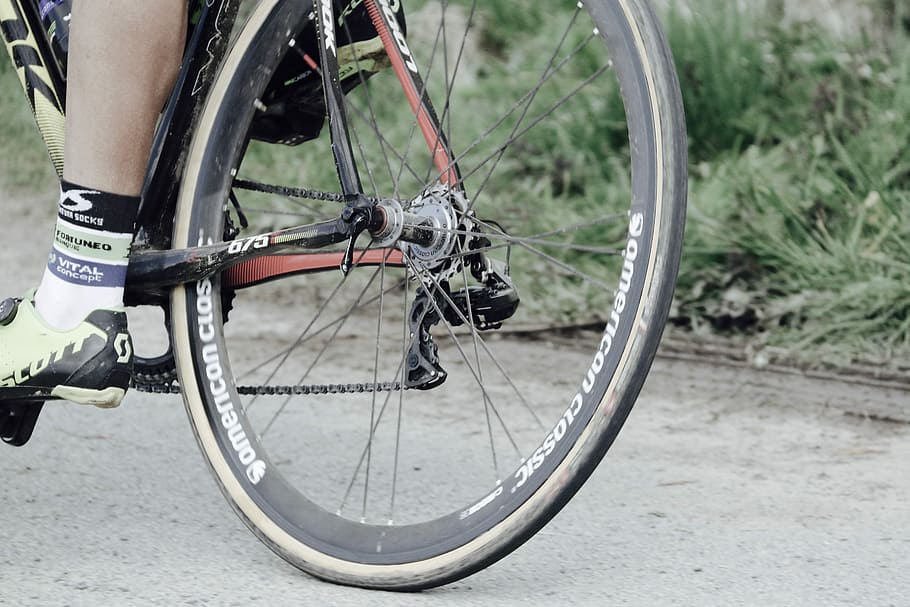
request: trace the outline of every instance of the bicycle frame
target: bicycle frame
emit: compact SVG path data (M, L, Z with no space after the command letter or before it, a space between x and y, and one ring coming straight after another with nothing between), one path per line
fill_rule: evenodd
M347 134L342 92L337 79L337 58L334 54L331 0L322 0L328 11L316 11L323 81L327 105L338 119L330 121L333 149L347 207L338 219L237 240L178 250L170 249L173 222L183 169L182 162L204 104L227 49L229 35L235 25L240 0L199 0L200 17L193 29L176 84L165 109L152 148L135 230L125 295L126 305L166 305L168 288L223 272L224 287L242 288L287 275L341 268L346 272L351 265L404 265L402 253L393 249L358 250L355 258L353 244L361 231L377 229L383 220L382 213L373 213L376 203L364 198ZM37 0L0 0L0 19L3 37L58 175L62 174L66 77L58 69L40 18ZM373 10L371 14L445 183L459 188L460 176L407 48L392 38L391 17L380 9L389 7L385 1L367 0ZM289 249L316 249L349 240L347 252L286 254Z

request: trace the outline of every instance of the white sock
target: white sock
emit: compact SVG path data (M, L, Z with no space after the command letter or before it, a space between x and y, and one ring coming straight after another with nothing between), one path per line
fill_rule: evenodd
M122 307L127 264L139 198L124 196L88 189L63 181L54 242L41 283L35 295L35 309L48 324L60 330L69 330L81 323L90 312L96 309Z
M74 284L58 278L50 269L46 268L39 287L35 295L35 311L51 326L62 331L76 328L92 310L103 308L119 308L123 306L123 287L99 287Z

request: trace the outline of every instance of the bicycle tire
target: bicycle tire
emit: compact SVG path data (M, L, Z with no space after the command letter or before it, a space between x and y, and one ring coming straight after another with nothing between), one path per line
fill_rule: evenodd
M440 357L455 365L443 386L419 393L420 414L430 420L402 444L404 410L416 391L395 390L408 349L407 320L401 321L390 368L385 367L386 314L407 315L413 307L412 274L425 281L430 271L414 265L403 271L381 261L375 270L354 269L347 280L337 272L290 277L238 292L227 322L221 322L220 276L172 290L172 338L185 403L196 438L224 495L249 528L276 553L304 571L333 582L372 588L415 590L447 583L478 571L511 552L547 523L585 482L615 440L638 395L655 354L669 310L682 246L686 190L686 143L682 107L672 59L655 15L644 0L588 1L566 16L552 8L526 10L569 31L562 41L594 40L594 49L567 56L581 64L600 51L606 55L595 71L608 89L571 88L554 112L545 112L532 128L574 118L582 102L596 109L614 90L622 101L624 147L616 153L627 160L628 192L617 194L618 213L600 209L588 225L573 219L557 236L612 234L610 287L587 273L589 257L606 258L607 246L542 243L553 235L534 227L526 237L495 227L522 220L524 207L496 194L507 216L478 220L487 231L507 242L515 281L531 320L514 326L534 333L538 313L552 320L551 300L566 296L565 284L581 287L585 301L564 319L575 326L594 316L600 326L596 334L574 333L572 341L585 341L586 354L575 355L575 347L551 347L560 358L585 361L561 389L565 397L547 407L551 417L533 424L521 417L533 398L515 385L526 376L502 369L515 363L536 376L556 365L517 357L528 342L469 329L474 355L464 355L455 329L437 330ZM223 238L233 180L254 164L270 171L279 163L269 154L306 154L296 148L259 148L247 138L259 99L295 35L306 25L311 4L264 0L253 12L225 61L195 133L175 219L175 248ZM331 396L282 395L283 403L240 393L241 366L258 364L276 352L284 358L264 379L275 383L292 356L307 356L305 380L320 383L311 370L325 363ZM460 19L466 32L482 34L494 57L507 52L508 41L490 40L495 11L484 3L441 5L419 4L408 16L421 23L442 11L447 28ZM348 394L347 357L361 339L371 350L365 394ZM366 443L342 478L334 466L356 442L346 420L371 405ZM395 440L378 437L390 399L379 410L376 386L382 374L399 403ZM455 422L475 422L450 408L464 392L480 391L486 423L461 432ZM563 204L556 216L574 212L571 201L589 199L588 187L555 182L551 175L545 189ZM467 45L441 59L429 47L408 39L419 66L459 65ZM333 297L348 289L345 314L306 337ZM361 137L377 130L384 110L371 107L363 129L353 140L365 165L370 158ZM478 178L467 153L459 158L466 192L498 187ZM504 167L510 187L534 169L496 157L494 168ZM315 317L302 333L289 335L285 310ZM454 120L454 86L442 87L442 125ZM407 192L404 178L376 195L420 199L420 190ZM378 75L348 96L386 96ZM476 484L475 461L490 452L494 469ZM391 493L391 504L378 514L366 511L379 500L370 491ZM497 445L512 442L509 463L498 464ZM520 81L525 71L503 55L504 69ZM402 305L362 303L378 279L378 299ZM348 513L351 491L362 492L362 510ZM371 470L371 458L379 458L395 460L390 470ZM376 146L402 152L386 133L379 133ZM283 219L265 208L259 230ZM307 143L320 156L329 156L325 139ZM407 483L398 456L414 457ZM361 320L362 307L377 313L376 327ZM544 71L538 90L561 76ZM411 169L414 184L434 170ZM520 419L510 429L502 419L506 410ZM623 190L618 177L601 191ZM410 152L414 127L401 137ZM295 181L319 181L323 176L296 175ZM436 29L436 50L449 31ZM336 206L317 211L329 217L341 210ZM441 504L423 505L436 490ZM590 171L597 180L607 169L598 165ZM245 304L254 314L233 318ZM423 468L438 464L441 473L425 474ZM448 126L446 136L458 139L459 129ZM520 127L509 124L508 145ZM365 170L374 188L381 176ZM602 227L619 214L618 228ZM542 277L523 280L539 266ZM404 273L390 288L383 280ZM357 326L341 338L338 327ZM473 76L490 78L482 65ZM565 267L578 257L574 275ZM583 162L573 165L580 173L589 169ZM316 455L299 452L314 445Z

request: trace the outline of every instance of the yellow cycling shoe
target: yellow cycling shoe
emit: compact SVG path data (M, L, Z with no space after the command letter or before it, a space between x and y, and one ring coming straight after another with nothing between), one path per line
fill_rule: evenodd
M47 400L58 399L107 408L119 405L130 383L132 373L133 349L127 326L127 319L124 310L102 309L92 311L85 320L72 330L60 331L48 326L37 314L30 299L8 299L0 303L0 404L37 403Z

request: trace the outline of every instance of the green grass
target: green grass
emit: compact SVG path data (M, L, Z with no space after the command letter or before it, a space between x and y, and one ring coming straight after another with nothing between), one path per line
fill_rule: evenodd
M910 132L910 41L899 23L882 42L868 39L837 40L807 24L784 29L760 14L712 0L705 0L693 20L672 11L667 20L685 94L692 153L690 216L674 321L695 330L749 336L754 344L784 347L790 357L809 362L847 363L857 358L885 359L906 356L910 349L910 159L907 149Z

